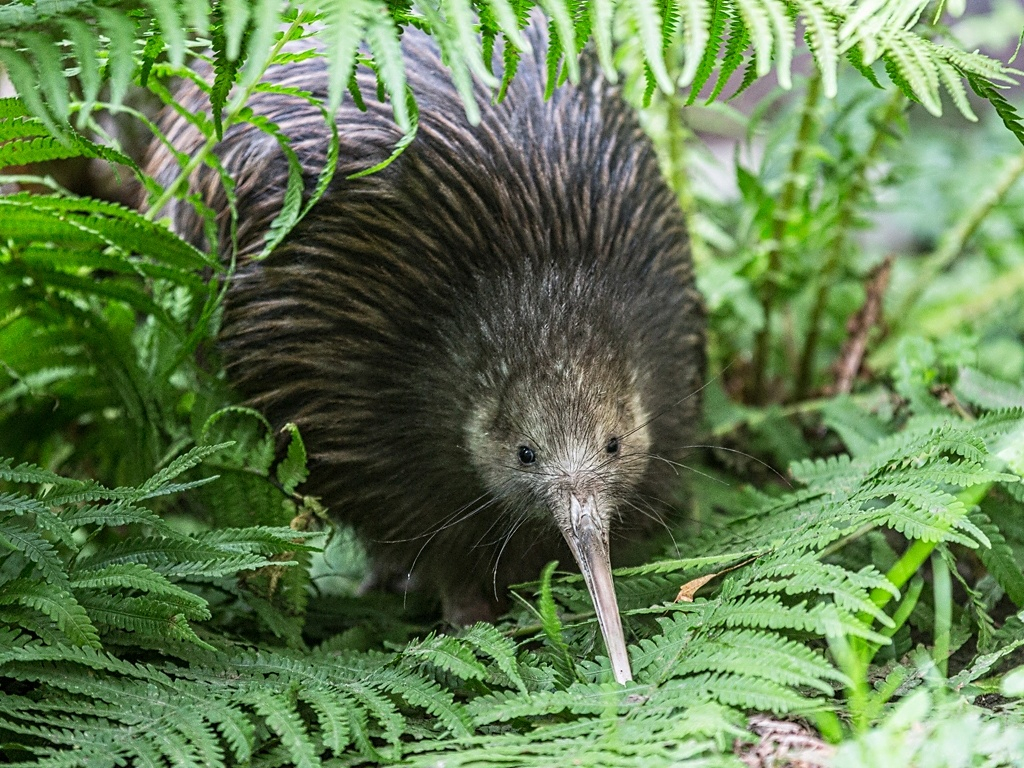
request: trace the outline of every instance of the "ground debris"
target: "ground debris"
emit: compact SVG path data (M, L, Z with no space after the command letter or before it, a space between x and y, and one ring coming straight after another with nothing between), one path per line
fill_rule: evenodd
M822 740L813 729L802 723L775 719L765 715L756 715L749 718L748 727L760 739L754 743L737 740L734 745L734 751L744 764L753 768L820 768L827 765L834 752L834 747Z

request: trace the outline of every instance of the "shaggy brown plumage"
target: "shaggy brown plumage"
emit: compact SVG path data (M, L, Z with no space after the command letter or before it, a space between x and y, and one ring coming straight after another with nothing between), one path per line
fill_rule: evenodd
M647 528L666 508L676 460L696 427L703 370L704 314L694 283L684 224L673 195L660 176L654 150L619 93L584 56L581 85L560 87L549 102L543 99L544 64L540 53L523 61L504 102L493 106L484 90L477 92L483 120L472 127L431 41L410 30L403 39L409 79L420 106L420 131L409 149L384 171L355 181L344 178L388 156L399 136L388 107L369 99L365 114L347 99L336 116L341 144L337 175L327 194L266 261L250 262L284 196L286 163L274 140L250 126L232 126L217 154L237 180L239 266L228 296L222 337L232 381L273 423L297 422L311 452L311 475L306 489L361 532L377 561L379 574L406 575L441 594L448 616L462 620L491 614L511 582L533 578L547 559L570 561L564 540L573 499L597 509L600 535ZM296 98L259 93L251 105L290 135L311 186L326 157L327 131L318 112ZM324 63L314 59L272 71L270 80L326 94ZM192 181L226 223L225 199L214 174L204 171ZM170 118L171 138L179 149L191 154L201 140L191 128ZM178 230L201 243L200 223L185 205L173 212ZM150 165L166 181L178 168L159 147ZM189 110L209 109L194 87L179 95ZM359 73L364 96L376 91L370 74ZM537 51L543 47L540 32L530 32Z

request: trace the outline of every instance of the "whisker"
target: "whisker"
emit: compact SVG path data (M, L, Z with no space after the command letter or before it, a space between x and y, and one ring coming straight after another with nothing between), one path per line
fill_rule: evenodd
M622 435L617 436L621 439L629 436L649 425L658 418L675 408L687 400L698 395L715 381L723 377L726 371L734 364L730 362L716 375L708 380L695 390L654 414L648 420Z
M653 521L665 529L671 541L677 557L679 556L679 549L678 544L670 527L663 517L652 508L649 511L644 509L636 503L628 499L624 499L624 503L642 515Z
M506 548L520 528L525 523L529 516L528 509L522 511L509 531L501 547L497 553L492 571L492 587L495 599L500 600L497 587L497 576L501 558Z
M683 469L713 481L717 482L726 487L731 487L730 483L722 479L697 469L693 466L681 463L653 453L646 454L646 456L663 462L671 466L674 470L677 477L680 476L678 469Z
M386 544L405 543L417 540L428 536L432 536L446 529L465 521L486 507L486 505L482 505L460 518L451 522L452 518L460 514L469 507L487 496L490 492L486 491L474 500L467 503L454 512L442 519L437 527L412 537L397 539L374 539L376 543ZM498 499L494 498L488 504L492 503Z
M692 449L702 449L719 450L737 454L750 459L768 469L783 481L789 489L793 487L789 480L773 466L753 455L740 450L717 445L694 444L696 445L689 445L681 446L679 450Z

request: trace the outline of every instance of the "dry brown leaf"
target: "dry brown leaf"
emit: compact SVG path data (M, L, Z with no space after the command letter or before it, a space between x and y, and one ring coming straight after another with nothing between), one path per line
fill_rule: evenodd
M716 572L698 578L684 584L680 589L673 602L693 602L694 596L697 590L698 590L709 581L718 576L721 572Z
M730 567L714 573L699 577L688 582L681 587L673 602L693 602L695 594L698 590L708 582L720 575L727 573L751 562L757 558L748 558L748 559Z

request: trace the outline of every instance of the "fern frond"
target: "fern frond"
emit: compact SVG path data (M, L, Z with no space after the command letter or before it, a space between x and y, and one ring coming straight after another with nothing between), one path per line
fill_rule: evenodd
M137 498L130 498L133 502L165 495L170 481L175 479L183 473L197 466L206 459L229 445L224 443L210 445L196 446L187 452L173 460L167 467L159 471L138 488L139 494Z
M149 636L156 639L166 639L193 642L207 648L211 647L197 637L189 624L189 620L204 620L210 617L204 600L182 604L178 601L151 596L141 597L95 593L85 590L80 590L77 597L89 616L95 623L132 633Z
M34 564L40 575L51 585L66 590L68 586L68 579L59 555L52 544L35 531L18 526L4 526L0 531L0 542Z
M829 603L818 603L809 607L805 601L794 605L785 605L777 595L762 597L741 598L729 604L726 610L708 612L706 619L716 626L753 628L758 629L791 629L823 636L831 634L844 634L884 645L888 644L888 639L869 628L850 614Z
M635 685L624 688L616 684L593 684L576 682L563 691L520 693L497 692L476 698L467 705L467 710L475 726L480 726L527 717L541 717L567 712L583 715L595 715L612 709L616 710L636 706L629 701L630 694L647 692L648 687Z
M296 700L295 691L275 692L262 688L253 691L248 698L254 708L265 720L267 725L277 736L293 758L294 764L300 768L314 768L320 765L319 755L305 728L295 708Z
M480 622L465 630L458 638L461 642L474 648L478 653L482 653L491 658L495 665L511 684L521 691L526 691L526 685L522 677L517 659L517 649L515 644L492 624ZM503 680L498 683L506 684Z
M690 85L690 94L687 100L687 105L692 105L710 78L719 60L727 23L730 17L722 3L712 3L710 19L705 18L704 11L706 6L699 2L685 2L683 10L683 41L685 52L685 59L678 83L683 86ZM698 56L697 52L702 50L703 54Z
M839 47L838 30L833 16L824 8L812 0L797 0L804 28L804 36L809 49L814 57L822 79L822 91L826 98L835 98L838 91L837 65L839 60Z
M833 694L832 682L846 683L846 677L833 668L822 656L803 644L764 631L736 630L702 638L702 642L693 644L693 652L678 661L673 668L673 675L678 678L687 678L698 673L709 672L733 675L738 678L764 679L783 687L805 687L815 689L828 696ZM758 659L758 664L751 665L750 659ZM751 706L740 702L739 706Z
M171 532L164 520L150 510L119 500L103 505L69 506L58 513L61 520L72 529L97 524L104 526L145 525L156 533L167 534ZM73 503L64 501L67 497L62 495L51 500L44 497L48 503L54 504Z
M666 66L664 55L666 35L671 36L672 18L669 14L674 13L674 4L670 2L663 4L665 12L664 16L659 12L654 0L631 0L630 4L639 30L639 36L645 63L649 68L658 87L665 93L671 93L674 89L674 84Z
M71 198L20 193L0 198L0 212L11 225L7 232L14 240L43 241L49 240L58 241L66 247L70 244L116 246L126 251L157 255L160 260L175 267L190 270L209 268L222 269L219 265L161 225L149 221L136 212L119 205L88 198ZM47 222L48 226L30 227L18 227L18 221L22 216L29 225L34 221Z
M77 569L70 575L70 583L72 590L107 590L118 589L135 590L172 599L179 610L193 620L201 620L209 617L206 600L172 583L160 574L140 564L134 563L113 564L100 569Z
M336 755L340 756L352 742L350 719L351 711L351 701L333 696L312 695L308 692L303 691L299 693L300 699L311 707L316 714L319 728L324 745Z
M1019 564L1002 533L984 513L976 512L971 515L972 520L989 540L991 546L978 549L978 555L990 574L999 584L1017 607L1024 607L1024 575Z
M99 635L87 612L75 597L60 585L38 580L22 578L4 583L0 598L0 605L21 604L34 609L51 619L70 644L100 648Z
M0 480L15 483L42 484L57 486L82 486L82 481L62 476L50 471L42 469L29 463L22 463L15 467L11 458L1 458L0 463Z
M403 649L403 656L413 662L424 662L464 680L483 680L487 677L486 669L476 658L471 649L458 639L445 635L432 635Z

